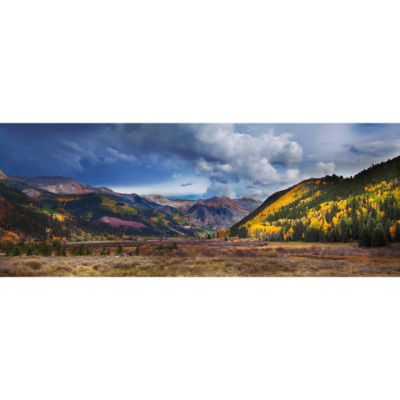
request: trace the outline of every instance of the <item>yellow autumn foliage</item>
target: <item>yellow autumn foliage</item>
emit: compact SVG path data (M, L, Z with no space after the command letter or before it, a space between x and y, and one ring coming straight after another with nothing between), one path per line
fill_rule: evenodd
M268 236L271 235L279 234L282 230L282 228L278 226L269 225L255 224L249 228L249 233L251 236L264 235Z
M311 181L306 184L302 183L295 186L276 200L267 206L256 216L245 224L250 227L255 224L259 225L262 218L268 215L272 214L277 211L283 207L288 205L298 200L307 193L310 189L310 185L316 182Z
M384 212L389 212L388 204L400 208L400 183L398 179L393 179L364 187L364 191L360 191L356 194L343 198L339 192L335 200L326 201L322 203L314 202L315 206L311 206L311 202L321 195L321 191L316 188L316 180L307 181L293 187L266 207L258 214L242 225L250 236L267 238L279 234L283 240L298 240L299 236L304 239L303 229L309 228L326 233L325 239L329 237L330 233L334 230L333 237L346 231L345 235L351 235L354 228L354 221L366 221L373 220L378 223L388 217ZM387 228L392 237L395 233L396 221L392 227ZM296 228L299 226L300 231ZM298 209L298 217L296 214Z

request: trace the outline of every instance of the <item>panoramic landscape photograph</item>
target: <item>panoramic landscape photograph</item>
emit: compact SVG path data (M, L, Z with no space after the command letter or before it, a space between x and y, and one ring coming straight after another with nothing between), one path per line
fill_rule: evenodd
M400 124L107 124L0 124L0 277L64 276L113 277L165 277L370 276L400 276Z

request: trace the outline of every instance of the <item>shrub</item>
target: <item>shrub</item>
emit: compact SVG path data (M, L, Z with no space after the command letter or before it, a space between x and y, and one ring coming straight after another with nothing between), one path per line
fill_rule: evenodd
M174 250L178 249L177 243L175 242L173 242L169 244L168 247L169 250Z
M61 248L61 243L60 241L57 241L53 242L53 248L56 250L60 250Z
M112 268L117 269L129 269L137 266L133 263L117 263L113 265Z
M396 225L395 236L395 240L400 242L400 223L397 223Z
M20 256L21 254L21 250L19 246L15 246L11 254L13 256Z
M371 235L370 231L364 228L364 229L361 230L359 237L359 245L362 247L371 247L372 242L371 241Z
M110 253L109 249L107 249L104 247L103 247L100 253L101 256L109 256L110 254Z
M90 255L90 251L89 248L84 246L85 245L81 245L78 247L73 247L72 250L72 255L75 256L79 256Z
M384 246L387 244L387 238L383 229L381 228L383 227L377 227L372 231L371 240L371 246L375 247L379 247Z
M117 255L122 256L123 255L123 251L122 246L118 246L117 251Z
M37 245L37 253L41 255L46 257L51 255L52 251L51 247L48 244L44 243L39 243L41 244Z
M61 247L61 246L56 248L56 256L67 256L65 247Z
M41 263L37 261L29 261L24 264L30 267L34 270L37 270L41 268Z
M168 245L161 244L156 247L156 250L177 250L178 248L177 244L175 242L171 242L171 243L166 244Z

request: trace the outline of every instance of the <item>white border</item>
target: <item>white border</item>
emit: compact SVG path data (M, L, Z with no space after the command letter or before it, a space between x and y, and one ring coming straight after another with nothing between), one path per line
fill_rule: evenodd
M1 61L0 66L0 122L310 122L399 122L398 95L400 91L398 39L399 35L398 2L391 0L340 0L328 3L318 0L293 1L289 0L271 1L247 0L190 2L186 0L110 1L98 0L38 1L9 1L0 2Z
M167 279L18 279L0 280L1 327L0 396L6 400L23 399L141 399L266 399L398 399L399 320L396 316L399 297L398 281L388 279L287 279L283 278L269 279Z
M398 96L400 85L398 2L388 0L288 1L227 1L205 0L198 2L183 0L158 1L6 0L0 2L0 122L399 122ZM398 399L400 392L396 373L399 356L398 306L400 299L398 279L325 279L0 279L0 399L24 399L212 399Z

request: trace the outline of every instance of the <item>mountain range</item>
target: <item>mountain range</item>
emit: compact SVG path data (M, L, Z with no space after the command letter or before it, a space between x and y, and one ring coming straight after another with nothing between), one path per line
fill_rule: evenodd
M207 199L196 200L176 199L171 199L158 195L145 196L149 200L161 205L178 209L188 214L192 223L210 229L221 229L229 227L241 219L250 212L257 208L261 203L260 201L250 198L231 199L227 197L214 197Z
M383 245L389 241L400 240L400 156L370 167L352 177L346 178L334 175L316 179L307 179L285 190L275 193L265 200L263 204L237 223L230 228L230 236L253 237L271 240L291 240L343 242L357 240L363 245L368 246Z
M87 185L66 177L39 177L29 178L12 176L8 177L0 170L0 228L3 236L44 239L51 237L84 238L128 235L157 236L200 236L219 229L228 227L238 221L262 203L253 199L241 199L233 200L225 197L200 200L169 199L161 196L142 196L135 194L123 194L104 187L98 188Z
M400 156L365 169L352 177L345 178L341 176L333 175L305 180L291 187L273 194L262 203L251 198L231 199L227 197L216 197L198 200L172 199L158 195L141 196L136 194L123 194L104 187L96 188L65 177L44 177L28 178L9 176L0 171L0 238L18 239L81 238L101 238L128 236L205 236L218 229L232 236L284 241L337 242L358 241L363 246L379 246L391 241L400 241Z

